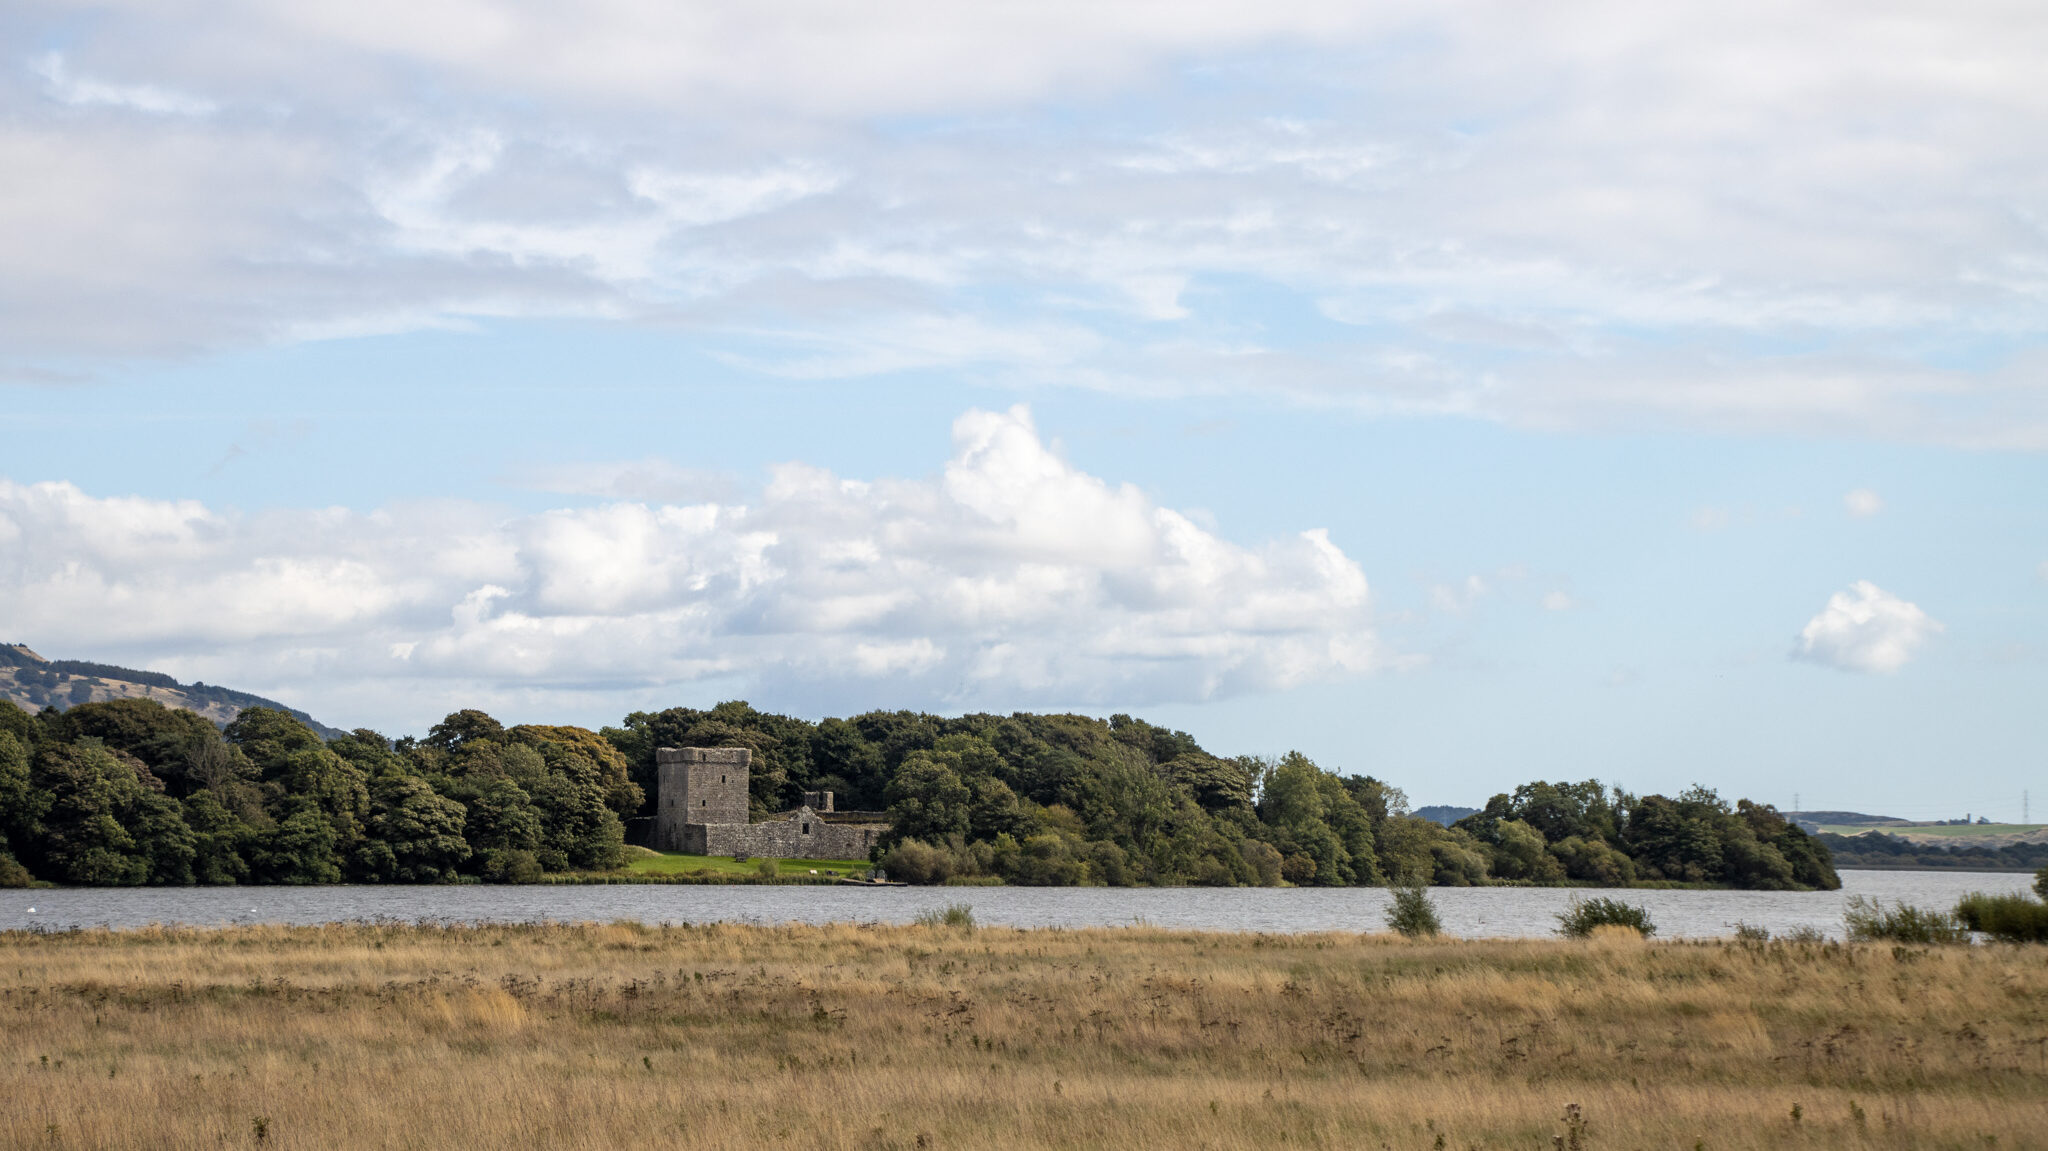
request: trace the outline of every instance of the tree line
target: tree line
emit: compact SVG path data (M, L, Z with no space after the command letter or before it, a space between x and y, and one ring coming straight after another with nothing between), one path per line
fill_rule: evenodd
M249 707L225 728L150 700L123 699L31 714L0 701L0 883L122 884L532 881L554 872L602 871L623 866L628 822L653 815L656 747L741 746L753 751L750 802L755 818L796 806L806 790L835 790L840 809L886 811L894 824L876 856L894 876L920 883L982 878L1027 885L1320 885L1669 882L1788 890L1839 886L1825 848L1769 808L1695 788L1675 798L1629 795L1597 783L1529 783L1449 828L1411 815L1401 790L1370 776L1340 775L1295 752L1275 759L1213 756L1188 735L1131 718L1025 714L946 717L897 710L815 722L756 710L745 702L629 714L618 727L506 726L479 710L454 712L420 738L391 739L364 729L328 741L286 712Z

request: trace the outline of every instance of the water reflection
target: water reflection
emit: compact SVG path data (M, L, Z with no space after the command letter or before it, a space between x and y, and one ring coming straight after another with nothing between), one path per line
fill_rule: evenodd
M1161 927L1277 932L1382 930L1389 895L1382 889L849 888L848 887L645 886L377 886L0 890L0 928L274 923L307 924L376 918L478 922L641 920L647 922L910 922L921 910L968 902L982 924L1030 927L1114 926L1141 922ZM1880 871L1846 871L1842 892L1601 891L1647 907L1663 938L1730 935L1739 921L1778 933L1805 927L1840 937L1844 900L1858 894L1946 910L1967 891L2026 891L2032 880L2026 874ZM1506 888L1432 889L1446 932L1463 937L1549 936L1573 892L1557 889Z

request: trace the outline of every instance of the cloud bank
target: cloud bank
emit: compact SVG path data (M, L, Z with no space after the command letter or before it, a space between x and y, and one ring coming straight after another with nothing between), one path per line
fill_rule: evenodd
M1803 627L1792 653L1793 658L1845 671L1890 673L1901 669L1925 643L1945 629L1916 605L1883 590L1868 581L1856 581L1846 590L1832 595L1826 606Z
M664 327L751 371L819 380L926 371L1149 394L1232 391L1375 411L1448 413L1545 426L1639 425L1813 431L2035 448L2047 446L2048 228L2047 94L2037 78L2048 10L2026 5L1681 0L1670 4L1452 2L964 5L901 0L852 7L806 0L754 4L312 0L291 4L22 0L1 13L0 170L21 174L0 201L0 372L28 380L144 357L515 317L592 317Z
M937 479L848 480L802 464L783 465L753 503L609 503L504 519L474 504L409 505L376 511L296 510L245 516L191 502L89 496L68 483L0 485L0 630L49 652L152 662L174 673L284 694L331 722L373 722L413 729L480 691L618 700L623 689L702 684L737 692L801 689L805 699L938 707L1131 706L1280 688L1373 668L1381 659L1361 567L1316 529L1246 548L1221 538L1135 490L1077 471L1044 443L1025 409L968 412L955 423L952 456Z

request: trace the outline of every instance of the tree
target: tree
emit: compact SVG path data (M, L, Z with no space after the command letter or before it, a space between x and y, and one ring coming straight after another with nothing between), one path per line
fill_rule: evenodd
M475 873L495 882L514 882L534 876L541 870L536 853L543 841L542 815L526 791L510 779L501 777L484 781L465 798L466 815L464 837L474 853Z
M1519 820L1499 820L1494 826L1493 855L1493 872L1503 878L1548 883L1564 878L1565 870L1546 850L1543 834L1529 824Z
M184 820L194 835L193 873L195 882L208 885L227 885L245 881L250 875L248 856L256 844L257 834L248 824L222 803L212 790L199 790L185 797L182 804Z
M856 725L844 719L830 718L821 722L810 740L810 758L815 772L814 783L819 788L831 787L842 794L836 797L837 806L847 809L878 810L887 805L883 796L886 766L881 749L867 740Z
M22 747L32 747L42 738L43 728L34 717L9 700L0 699L0 733L11 734Z
M631 780L628 761L620 752L599 734L583 728L570 726L522 725L506 733L511 741L535 747L552 766L577 760L575 768L557 767L556 770L569 770L580 778L588 777L601 789L604 804L621 818L631 815L640 809L645 798L640 787Z
M325 750L325 746L318 734L290 714L270 708L253 707L243 709L223 732L225 739L242 750L266 778L271 778L297 755Z
M422 742L427 746L444 751L452 751L467 743L478 740L503 742L506 734L501 723L484 712L474 709L463 709L447 716L431 728L428 737Z
M123 698L79 705L64 712L52 724L62 741L75 743L82 738L95 738L114 750L134 756L144 764L174 798L182 798L205 784L194 778L193 768L225 757L225 746L220 731L204 718L191 711L169 708L151 698Z
M1631 810L1623 834L1624 846L1646 876L1692 882L1720 882L1725 869L1720 839L1709 819L1718 812L1698 800L1683 804L1662 796L1644 796Z
M439 796L420 778L393 774L381 777L375 782L363 872L380 881L408 883L439 883L453 880L472 852L463 835L466 811L462 804Z
M1164 774L1177 785L1186 789L1198 805L1206 811L1220 811L1250 808L1260 766L1254 758L1221 759L1203 752L1178 755L1163 765Z
M1625 886L1635 881L1637 873L1634 862L1626 854L1604 842L1574 836L1549 846L1550 854L1562 865L1568 878L1595 883L1605 886Z
M930 752L918 751L907 756L884 791L894 823L887 842L913 838L929 843L955 835L965 835L971 826L972 793L953 766L958 756L935 758Z
M1290 752L1267 772L1256 808L1268 838L1283 855L1283 873L1290 882L1335 885L1382 882L1383 873L1378 862L1370 815L1337 777L1324 772L1299 752Z
M79 744L44 743L37 749L30 784L48 798L30 847L36 863L30 870L61 882L84 885L190 884L196 844L177 807L139 761L112 751L94 740Z
M267 882L294 885L339 883L344 876L336 850L338 837L333 825L318 808L309 805L302 807L275 825L273 829L259 840L255 872Z
M8 727L5 723L7 709L19 712L11 703L0 701L0 841L5 841L10 855L28 852L40 831L41 821L51 802L50 793L38 786L31 773L31 745L16 733L22 729Z

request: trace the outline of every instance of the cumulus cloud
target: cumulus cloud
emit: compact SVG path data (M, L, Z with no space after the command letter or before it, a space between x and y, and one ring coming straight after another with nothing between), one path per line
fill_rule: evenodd
M1881 512L1885 505L1883 499L1874 491L1864 488L1858 488L1847 492L1843 497L1845 509L1852 517L1867 518L1875 516Z
M1793 658L1846 671L1891 673L1902 668L1927 641L1945 629L1916 605L1884 591L1868 581L1857 581L1844 591L1832 595L1824 608L1804 626L1792 651Z
M414 726L479 686L487 699L538 689L610 700L623 691L701 683L732 690L802 689L807 699L871 698L924 706L1133 705L1272 689L1374 668L1382 661L1362 569L1319 529L1244 547L1220 537L1138 491L1079 471L1047 446L1025 409L969 412L956 421L952 456L938 479L850 480L800 463L781 466L755 502L667 504L627 501L506 518L481 505L456 503L242 515L192 502L91 496L66 483L0 483L0 630L56 651L115 654L213 680L282 691L321 714Z
M29 63L0 93L0 170L25 174L0 201L0 369L22 378L121 358L528 315L668 324L730 362L819 380L964 365L1017 380L1144 392L1239 391L1373 410L1449 413L1547 426L1634 424L1866 434L2024 447L2048 446L2048 397L2039 381L2048 244L2034 208L2048 179L2048 108L2036 76L2048 12L1992 2L1916 5L1699 0L1653 5L1200 0L1182 3L963 5L924 0L715 4L112 0L82 23L66 0L21 0L0 12L0 57ZM1246 320L1280 313L1320 318L1308 332Z

